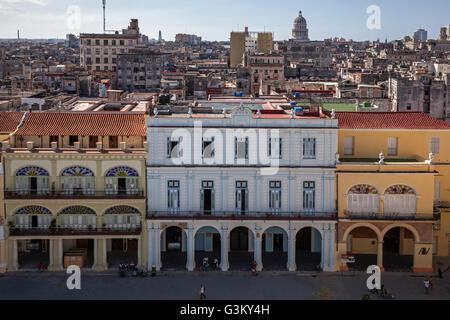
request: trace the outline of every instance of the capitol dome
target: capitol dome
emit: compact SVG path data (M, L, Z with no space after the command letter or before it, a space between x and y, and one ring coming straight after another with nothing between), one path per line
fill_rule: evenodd
M299 15L296 19L295 18L294 25L292 32L292 36L294 40L301 41L309 41L308 34L307 22L305 18L302 16L302 12L300 10Z

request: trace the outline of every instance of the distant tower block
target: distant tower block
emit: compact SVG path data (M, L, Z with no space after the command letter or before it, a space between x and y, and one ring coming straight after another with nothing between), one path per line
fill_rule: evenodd
M162 34L161 29L159 32L158 41L161 42L162 42Z
M17 40L20 41L20 30L17 30Z

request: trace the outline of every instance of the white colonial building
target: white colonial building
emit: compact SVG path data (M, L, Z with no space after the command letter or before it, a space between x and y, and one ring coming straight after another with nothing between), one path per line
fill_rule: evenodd
M190 271L200 266L204 258L218 259L222 270L247 267L255 260L258 270L278 268L294 271L320 268L325 271L334 271L336 209L335 204L335 173L337 146L337 121L322 114L289 114L282 110L259 111L255 112L243 106L232 109L232 113L193 113L191 109L185 113L156 112L148 121L149 155L147 165L148 210L147 215L148 241L148 266L158 269L174 267L177 260Z

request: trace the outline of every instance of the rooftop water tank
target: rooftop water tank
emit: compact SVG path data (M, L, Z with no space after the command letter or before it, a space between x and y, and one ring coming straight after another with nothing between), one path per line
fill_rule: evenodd
M297 106L297 102L290 102L290 106L293 107Z
M299 92L295 92L294 96L295 98L299 98L300 97L300 93Z
M298 116L302 115L303 111L303 108L301 107L298 107L294 108L294 114Z

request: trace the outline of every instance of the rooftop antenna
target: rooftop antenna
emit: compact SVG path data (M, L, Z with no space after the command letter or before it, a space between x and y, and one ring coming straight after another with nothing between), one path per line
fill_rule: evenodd
M105 12L106 4L106 0L102 0L103 4L103 32L106 33L106 21Z

